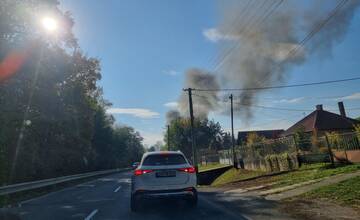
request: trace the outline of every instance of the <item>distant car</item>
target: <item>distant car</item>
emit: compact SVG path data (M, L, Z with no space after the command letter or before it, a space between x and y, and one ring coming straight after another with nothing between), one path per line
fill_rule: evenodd
M132 164L132 168L135 169L139 166L140 162L135 162Z
M131 194L131 210L135 212L138 211L141 204L144 199L163 198L169 198L169 197L181 199L185 199L189 207L196 207L198 199L196 186L197 182L196 171L194 167L190 165L183 153L172 151L159 151L157 152L149 152L144 154L139 166L134 172L132 177Z

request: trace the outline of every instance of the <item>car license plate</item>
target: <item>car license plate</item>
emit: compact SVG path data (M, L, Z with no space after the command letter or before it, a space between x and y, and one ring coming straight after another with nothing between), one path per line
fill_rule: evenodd
M168 170L170 171L162 171L156 172L156 177L174 177L176 176L176 172L172 170Z

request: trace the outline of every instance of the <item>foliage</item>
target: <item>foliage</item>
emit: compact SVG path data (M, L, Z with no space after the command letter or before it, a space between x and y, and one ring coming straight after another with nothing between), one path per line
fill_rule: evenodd
M328 139L329 143L331 147L338 147L340 143L341 139L340 134L336 132L326 132L326 135Z
M310 180L314 180L335 175L339 174L348 173L354 172L360 170L360 164L348 165L340 165L336 167L333 167L328 164L322 163L317 164L304 165L297 170L277 176L273 177L272 181L276 182L275 187L280 186L292 185L295 184L308 181Z
M333 167L328 164L322 163L317 164L303 165L299 169L289 172L280 174L275 176L263 177L253 182L253 185L256 186L263 184L271 184L273 188L291 185L312 180L314 180L339 174L350 173L360 170L360 164L346 165L342 165ZM256 176L260 176L265 174L265 172L258 171L254 171L230 169L215 180L212 185L217 186L250 178Z
M245 180L251 178L263 175L265 173L261 171L253 171L241 169L237 169L233 168L224 173L216 179L214 181L212 184L212 186L219 186L234 182L239 181Z
M301 127L297 128L294 134L294 137L297 145L299 149L299 150L304 151L309 151L311 148L312 144L308 134L306 134L304 127Z
M324 198L339 202L342 204L351 205L355 207L359 207L360 205L360 177L358 176L347 180L343 181L342 182L322 187L309 192L301 196L312 199Z
M204 170L209 170L218 168L230 166L227 164L213 163L209 163L205 165L201 164L198 166L199 172L206 171Z
M223 134L222 147L224 149L230 149L232 146L232 137L230 133L231 132L226 132Z
M276 154L268 155L264 158L265 160L266 169L269 173L270 172L289 171L297 168L297 158L294 156L290 155L286 152L281 154Z
M267 140L266 139L266 138L262 136L259 136L256 132L252 132L247 135L247 140L246 144L249 146L261 143Z
M358 140L360 143L360 124L356 124L358 125L354 125L355 131L357 135Z
M114 119L106 114L106 108L111 105L102 98L102 89L96 84L101 78L100 62L96 59L85 56L80 50L72 33L73 20L70 15L59 10L57 0L3 0L0 6L0 66L0 91L0 184L27 181L89 171L97 169L105 169L128 165L131 161L137 161L143 152L140 135L130 127L114 127ZM61 33L55 38L45 35L33 21L37 19L38 9L45 8L52 11L63 27ZM5 65L6 61L16 63L16 67Z
M167 150L168 150L167 147L167 145L163 145L165 144L161 141L157 141L154 145L149 148L148 151L152 152L151 151Z
M224 133L219 123L215 123L214 121L206 119L196 119L194 123L195 136L196 140L196 145L198 150L203 149L212 149L219 150L224 148ZM169 137L171 145L171 150L180 150L189 158L191 157L192 153L191 133L190 120L186 118L179 118L172 120L170 123ZM166 132L164 140L167 144L167 134Z

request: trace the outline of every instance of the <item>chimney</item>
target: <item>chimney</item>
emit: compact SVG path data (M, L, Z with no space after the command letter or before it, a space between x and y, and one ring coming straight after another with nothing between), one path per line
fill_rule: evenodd
M341 116L344 117L346 117L346 114L343 102L338 102L339 111Z
M316 110L322 111L323 109L323 105L322 104L318 104L317 106L316 104Z

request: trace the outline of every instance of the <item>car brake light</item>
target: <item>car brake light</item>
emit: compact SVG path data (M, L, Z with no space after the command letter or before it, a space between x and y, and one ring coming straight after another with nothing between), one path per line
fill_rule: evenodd
M185 168L181 168L177 170L180 171L190 173L195 173L196 171L197 170L193 167L189 167Z
M138 169L134 171L134 175L137 176L138 176L148 173L153 172L153 170L146 170Z

